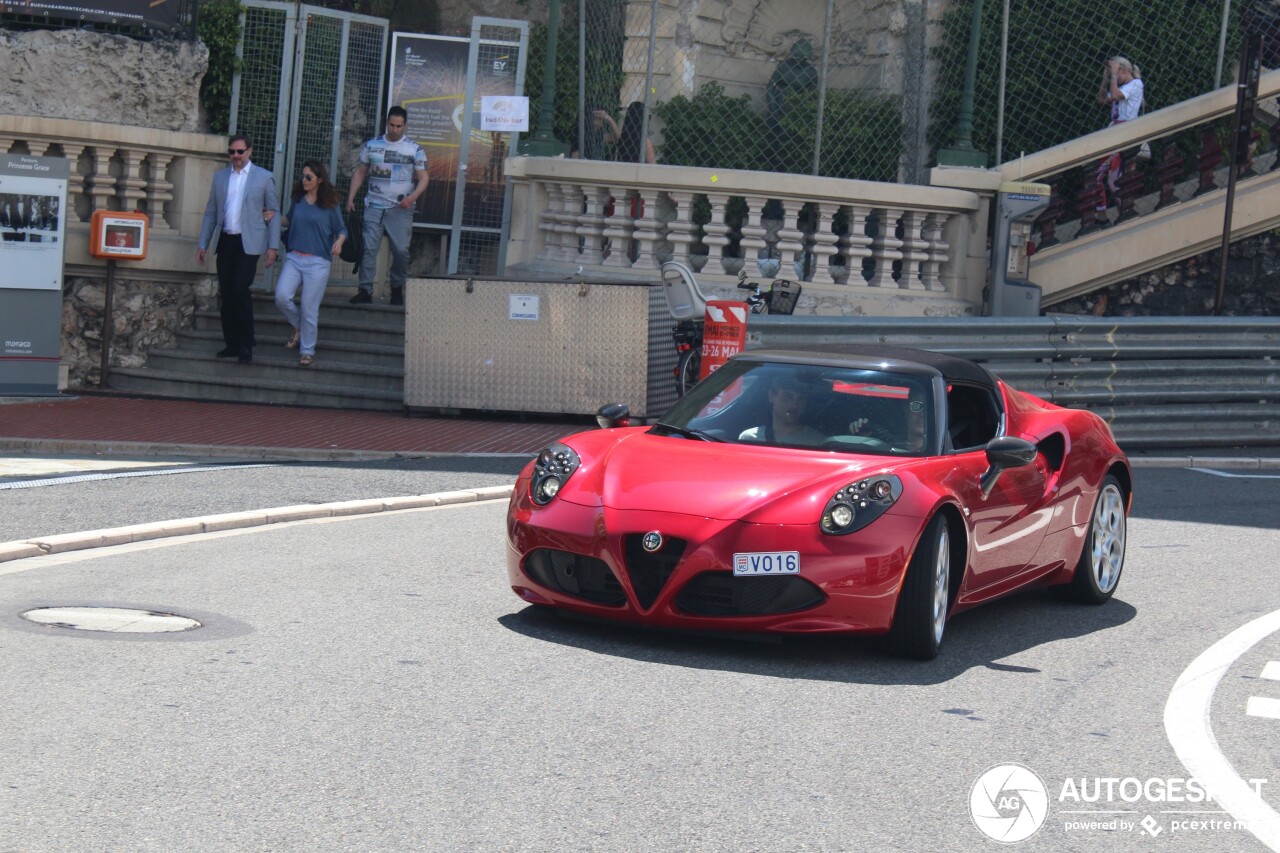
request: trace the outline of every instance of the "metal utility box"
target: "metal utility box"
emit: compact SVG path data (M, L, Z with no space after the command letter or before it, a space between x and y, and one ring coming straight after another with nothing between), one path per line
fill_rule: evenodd
M408 408L593 415L603 403L626 402L635 418L657 418L676 402L675 372L676 354L671 337L673 323L658 283L545 282L457 278L410 279L406 287L404 402Z
M992 316L1015 316L1030 317L1039 316L1041 304L1041 288L1029 281L1029 258L1027 254L1027 242L1034 220L1050 203L1051 190L1048 184L1017 181L1007 181L1000 184L997 200L997 215L988 302L988 313Z

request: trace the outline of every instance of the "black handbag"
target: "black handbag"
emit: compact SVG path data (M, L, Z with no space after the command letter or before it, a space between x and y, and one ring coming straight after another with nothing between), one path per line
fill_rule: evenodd
M363 255L362 219L354 212L346 215L347 238L343 243L340 253L340 260L358 265Z

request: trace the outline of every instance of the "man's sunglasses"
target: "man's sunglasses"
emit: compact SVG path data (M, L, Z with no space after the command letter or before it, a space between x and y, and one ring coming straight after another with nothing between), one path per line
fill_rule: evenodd
M249 149L243 148L227 148L228 154L236 155L240 155L245 153Z

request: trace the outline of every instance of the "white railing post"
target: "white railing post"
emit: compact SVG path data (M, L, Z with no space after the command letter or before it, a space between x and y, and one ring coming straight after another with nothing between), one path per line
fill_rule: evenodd
M923 232L927 246L928 259L922 266L922 280L927 290L937 292L946 290L940 274L941 267L948 259L950 246L943 239L945 215L938 213L929 213L924 221Z
M608 188L600 186L585 187L585 211L576 217L577 223L575 233L579 239L581 247L581 260L582 264L599 265L604 259L603 248L605 218L603 212L605 207L611 200Z
M816 226L813 236L811 248L814 258L813 270L810 281L814 283L833 284L835 280L830 269L832 260L838 251L837 244L839 238L832 230L835 206L820 202L815 205L817 209Z
M667 194L674 207L673 217L667 224L667 239L672 249L672 260L689 265L691 254L690 247L696 241L695 226L692 221L692 211L694 194L689 190L671 189Z
M638 216L635 220L636 229L634 233L637 255L632 267L637 269L656 270L659 266L655 251L656 244L663 235L660 230L661 223L657 216L657 192L643 189L637 189L635 205Z
M609 245L609 250L602 262L604 266L614 268L631 268L629 252L635 228L630 212L632 197L627 189L610 187L605 189L614 196L613 212L606 219L603 233Z
M929 260L928 245L922 234L925 213L909 209L902 214L903 235L901 247L902 263L899 288L911 290L927 290L922 273L922 265Z
M782 200L783 212L783 225L777 233L781 267L780 274L786 277L793 273L795 262L803 257L805 235L797 227L799 213L805 202L797 199Z
M901 209L889 208L878 208L876 212L877 216L877 236L871 241L872 255L874 262L874 272L868 284L872 287L896 288L900 285L893 278L893 265L895 261L901 261L903 257L901 252L902 242L896 235L897 223L902 214Z
M711 208L710 219L703 228L703 242L708 250L707 261L703 271L709 274L728 273L725 263L724 250L729 244L729 226L725 223L725 219L728 196L722 193L708 193L706 197Z
M169 165L175 158L171 155L158 152L153 152L148 155L148 178L145 190L147 211L150 218L150 226L153 231L173 231L173 224L169 220L169 213L167 208L173 200L173 185L167 178Z
M93 164L91 173L86 177L86 186L90 201L90 211L110 209L110 200L116 196L116 179L110 172L110 162L116 151L114 146L93 145L90 150Z

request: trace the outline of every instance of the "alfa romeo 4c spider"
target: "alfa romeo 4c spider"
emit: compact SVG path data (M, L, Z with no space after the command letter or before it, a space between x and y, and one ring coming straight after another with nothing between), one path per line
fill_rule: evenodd
M831 347L805 351L755 350L738 355L691 390L657 424L632 426L625 405L605 406L597 417L603 428L569 436L540 452L518 477L508 512L508 574L513 591L528 603L621 622L669 628L723 631L886 635L892 652L927 660L937 656L950 615L1032 585L1049 585L1082 602L1101 605L1112 597L1122 572L1132 488L1131 468L1104 421L1088 411L1063 408L1013 388L973 361L929 352L891 347Z

